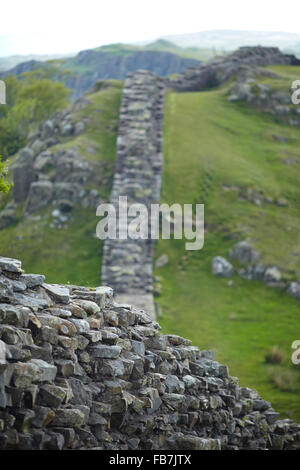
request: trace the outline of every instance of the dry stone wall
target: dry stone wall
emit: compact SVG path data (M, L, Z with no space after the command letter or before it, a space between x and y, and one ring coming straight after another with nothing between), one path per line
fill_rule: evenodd
M147 71L139 71L127 76L125 81L120 116L119 131L117 143L117 158L112 191L110 201L117 209L118 214L119 196L126 196L128 204L141 203L149 208L151 204L159 202L161 184L162 156L161 152L164 85L163 80ZM154 317L154 305L152 291L152 262L154 241L149 238L145 239L133 240L129 238L123 240L117 239L113 240L107 239L104 244L102 271L102 283L109 285L114 288L122 302L131 303L144 308ZM118 226L120 219L118 216L117 222Z
M237 378L229 376L227 367L214 360L212 352L199 350L186 339L175 335L162 335L158 324L140 309L119 304L114 299L112 289L108 287L86 288L82 286L47 284L43 275L23 274L21 261L0 257L0 449L38 450L77 449L141 450L146 449L163 450L300 449L300 426L289 419L279 420L277 412L252 389L239 387Z

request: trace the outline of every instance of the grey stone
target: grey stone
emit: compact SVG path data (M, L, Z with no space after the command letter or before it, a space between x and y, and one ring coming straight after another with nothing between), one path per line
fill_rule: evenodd
M42 405L58 408L63 402L65 398L66 394L65 390L63 388L56 386L52 384L46 384L42 386L41 386L39 390L40 401Z
M14 201L17 203L24 203L26 200L32 183L36 181L38 177L36 173L33 169L32 162L26 160L23 164L20 160L20 162L13 166L13 184L14 182L13 191Z
M233 274L234 270L232 265L224 258L220 256L218 256L213 258L212 263L212 273L215 275L222 277L229 277Z
M65 427L78 428L83 424L84 420L84 416L83 412L78 409L58 409L56 412L55 417L51 423L51 426L60 426Z
M216 439L207 439L198 437L191 435L190 436L186 436L178 438L177 439L176 441L178 446L178 449L183 450L221 450L220 440Z
M105 358L110 359L114 359L119 357L122 348L116 345L115 346L97 345L99 346L94 346L89 349L91 353L94 357Z
M89 333L90 331L90 326L88 322L86 320L82 319L76 319L72 318L71 321L75 326L78 332L78 333L82 334L83 333Z
M160 268L164 266L168 263L168 255L164 254L160 256L155 262L155 266L156 268Z
M181 382L177 376L169 374L166 378L165 383L167 391L167 392L172 393L177 393L181 394L184 392L185 388L184 384L182 381Z
M54 381L57 373L57 367L44 361L40 359L32 359L29 363L33 364L38 367L39 371L38 378L38 382L49 382Z
M249 241L241 241L236 244L230 252L230 257L239 261L243 263L248 263L252 264L257 262L259 259L260 255L257 251L253 249Z
M299 298L300 300L300 282L291 282L288 288L288 290L289 294L296 298Z
M46 291L51 296L57 301L66 304L68 304L70 300L70 296L69 289L63 286L56 284L50 284L44 283L42 286Z
M40 181L31 183L27 201L25 209L26 213L32 213L45 207L48 206L53 194L53 184L49 181Z
M45 277L44 275L34 274L22 274L20 277L20 281L24 282L28 289L29 288L33 288L39 286L40 286L44 283L45 279Z
M264 281L267 282L279 282L281 279L281 274L279 269L275 266L271 266L266 269L264 275Z
M100 313L100 308L95 302L87 300L83 300L80 299L73 301L88 313L86 314L92 315L96 315L99 311Z
M141 341L139 341L131 340L132 347L135 352L140 355L143 356L145 355L145 346L143 342Z
M85 128L85 126L84 122L80 121L76 123L74 129L74 135L78 136L79 135L84 132Z
M0 256L0 269L3 269L1 270L6 271L14 273L22 273L21 265L21 261L15 259L9 258L4 257Z

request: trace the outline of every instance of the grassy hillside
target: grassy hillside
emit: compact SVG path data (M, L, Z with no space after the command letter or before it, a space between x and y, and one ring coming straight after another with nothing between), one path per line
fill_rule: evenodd
M148 50L164 52L170 52L181 56L186 58L190 58L205 62L211 59L220 52L222 52L214 48L189 47L181 47L169 41L162 39L156 41L145 46L144 47L145 50Z
M162 293L158 300L164 314L160 320L164 332L180 334L189 338L202 349L215 350L216 359L229 365L231 374L238 376L242 385L255 388L285 416L300 420L299 400L300 386L300 367L291 364L291 343L300 336L299 327L300 302L281 291L257 281L247 281L234 274L232 288L228 284L228 279L221 279L211 275L211 259L218 255L228 257L228 251L237 241L249 238L260 252L264 263L273 263L281 268L286 278L300 276L300 217L299 212L300 184L300 171L297 164L287 165L284 160L289 156L300 162L300 130L278 123L272 116L240 103L228 103L227 98L228 86L201 93L167 94L165 108L164 135L164 164L162 202L173 203L205 203L205 247L199 252L185 252L183 240L160 240L157 245L156 256L166 253L169 257L169 263L155 272L161 277ZM264 196L286 199L287 207L264 203L261 207L238 195L248 191L263 191ZM283 351L284 358L281 364L271 366L265 362L265 356L275 344ZM285 68L286 81L289 85L296 72L300 75L300 68ZM279 142L277 136L285 136L285 142Z
M22 259L24 269L28 272L42 273L46 275L49 282L73 283L95 286L100 284L101 252L102 246L100 240L94 237L97 221L95 210L79 207L73 209L72 218L61 230L51 227L53 219L51 213L55 207L51 206L45 210L23 219L21 207L19 221L12 226L0 231L0 240L1 254ZM76 137L68 138L58 147L71 147L78 148L83 157L101 163L101 177L103 174L103 184L98 189L103 198L109 197L114 165L118 118L120 105L122 86L121 82L112 81L108 87L86 97L91 101L85 108L76 112L75 119L81 120L87 118L88 124L84 133ZM53 152L58 146L50 148ZM14 156L10 161L16 161Z

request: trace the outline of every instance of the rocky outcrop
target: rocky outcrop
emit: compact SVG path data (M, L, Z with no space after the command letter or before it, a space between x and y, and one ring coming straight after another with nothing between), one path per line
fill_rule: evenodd
M216 362L211 351L202 351L191 345L189 340L178 336L161 334L159 325L142 310L115 302L112 289L108 287L87 288L70 285L46 284L44 275L24 274L19 260L0 258L0 449L39 450L80 449L117 450L150 449L160 450L300 449L300 426L289 419L279 420L277 412L252 389L239 386L236 378L230 376L227 367Z
M212 274L221 277L231 277L235 272L244 279L251 280L256 280L265 282L268 286L273 287L281 288L296 299L300 299L300 284L299 280L290 280L290 273L287 277L276 265L266 265L260 261L260 253L253 248L249 240L244 240L235 244L229 253L230 258L238 265L234 268L230 262L221 256L217 256L212 259ZM231 281L229 281L231 286Z
M110 202L116 207L118 215L119 196L126 196L128 204L137 203L142 203L148 208L153 204L159 202L161 183L162 157L161 151L164 85L162 80L146 71L139 71L128 76L124 83L123 98L120 114L119 131L117 143L117 159ZM133 303L138 306L145 308L154 317L154 306L152 292L152 262L154 241L149 238L135 240L128 238L121 241L118 237L114 240L107 239L104 244L102 271L102 283L109 285L116 291L123 302ZM119 216L117 220L118 226L120 221Z
M12 189L12 198L0 214L0 230L15 222L18 213L23 212L24 217L30 217L39 210L53 206L56 215L54 221L56 226L70 218L73 206L95 209L101 201L98 188L103 188L108 183L107 164L96 159L88 160L82 153L75 141L74 146L64 144L64 142L74 140L80 135L84 133L89 124L84 118L79 121L77 111L83 109L91 103L88 95L79 99L67 110L54 114L50 119L41 123L39 127L28 136L26 147L20 150L15 162L11 167L12 177L14 185Z
M244 77L236 82L229 92L228 101L241 101L260 109L261 111L272 114L279 120L291 126L300 126L300 109L292 103L290 90L284 89L280 90L271 88L272 86L265 84L260 84L256 79L255 74L250 75L252 76ZM256 75L262 75L261 69ZM274 78L280 78L280 75L274 75Z
M272 47L242 47L232 54L222 57L214 59L206 64L196 67L191 67L177 76L168 80L168 86L177 91L199 91L213 87L224 83L232 78L237 78L241 81L249 75L249 73L253 74L255 70L262 66L283 64L284 65L300 65L300 60L292 55L283 54L278 48Z

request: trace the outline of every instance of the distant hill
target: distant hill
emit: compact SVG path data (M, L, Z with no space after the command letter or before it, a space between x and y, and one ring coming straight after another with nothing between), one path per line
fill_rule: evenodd
M14 55L6 57L0 57L0 72L3 72L13 68L14 67L21 63L27 62L30 61L37 61L42 62L50 60L57 59L68 56L68 57L73 54L64 55L60 54L55 54L51 55Z
M206 47L208 48L198 47L183 47L170 41L163 39L159 39L156 41L145 45L144 49L155 51L160 51L171 52L175 54L179 55L183 57L191 58L202 61L206 61L212 58L219 52L222 50L216 50L216 48Z
M72 96L76 98L92 86L98 79L119 79L123 80L127 74L138 69L145 69L153 72L162 77L181 72L190 66L199 64L200 53L189 55L183 50L165 42L158 42L143 48L136 46L121 44L113 44L79 52L75 57L70 57L43 62L34 60L20 63L8 71L1 74L4 77L11 74L16 76L29 71L49 68L51 67L55 69L55 75L57 79L64 82L68 87L72 89ZM176 54L177 49L182 53Z
M197 32L190 34L185 34L166 36L162 38L163 40L170 41L176 45L185 48L195 47L205 49L213 49L215 48L222 51L231 51L245 45L249 46L253 45L274 46L278 47L283 50L289 50L295 53L298 49L298 54L300 51L299 42L300 44L300 34L281 32L257 31L222 30L212 30L208 31Z

